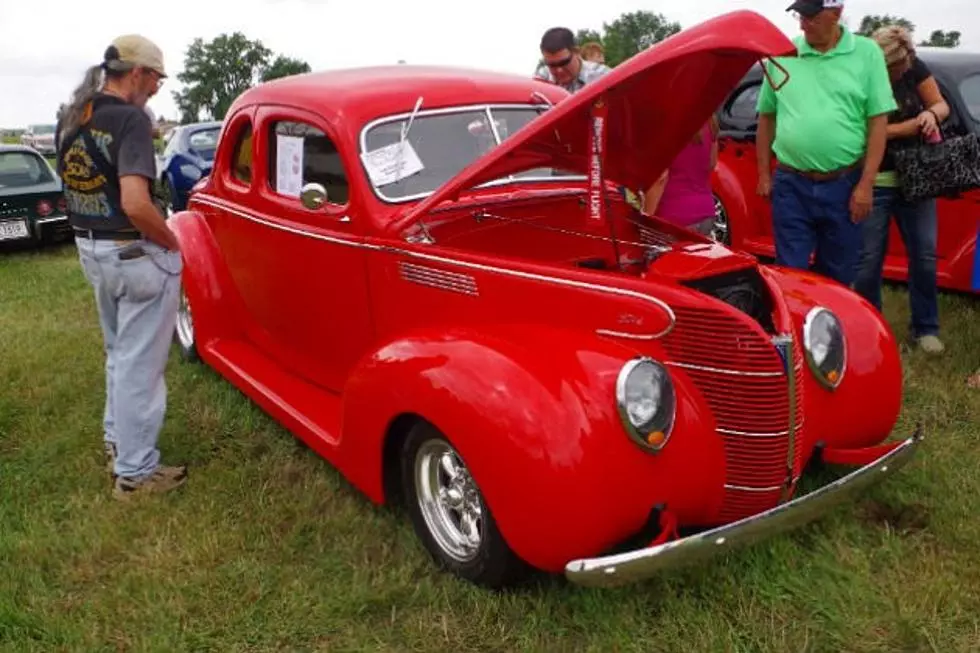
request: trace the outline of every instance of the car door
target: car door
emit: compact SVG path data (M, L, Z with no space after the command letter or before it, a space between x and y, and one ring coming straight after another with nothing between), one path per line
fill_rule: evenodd
M288 107L261 107L255 114L254 153L252 163L252 192L243 203L244 208L234 229L225 230L221 246L231 274L257 330L255 339L286 369L321 387L339 393L351 368L374 339L369 311L364 234L367 223L350 197L346 164L329 124L319 115ZM306 208L299 198L301 188L312 181L324 186L327 200L317 209Z
M956 260L963 255L969 255L965 251L978 235L980 224L980 190L975 189L950 197L939 198L937 202L938 219L937 254L941 268L960 263ZM980 58L976 70L959 78L945 72L940 66L934 66L934 72L941 90L952 110L947 125L952 135L966 134L971 132L980 133Z

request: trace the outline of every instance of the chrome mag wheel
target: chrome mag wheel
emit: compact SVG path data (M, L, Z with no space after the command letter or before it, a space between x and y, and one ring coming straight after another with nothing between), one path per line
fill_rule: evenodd
M710 232L710 238L716 242L726 245L730 245L730 226L727 214L719 198L713 195L715 212L715 219Z
M195 345L193 319L190 305L186 294L183 287L181 287L179 304L176 325L176 332L178 341L181 347L185 352L190 353L194 351Z
M483 502L478 488L467 468L454 448L446 441L439 439L429 439L420 446L415 458L414 470L416 495L421 514L436 544L447 556L460 563L470 562L477 557L485 536L483 513Z

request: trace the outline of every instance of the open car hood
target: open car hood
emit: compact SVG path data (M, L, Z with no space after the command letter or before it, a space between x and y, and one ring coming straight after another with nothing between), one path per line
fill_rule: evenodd
M548 110L461 171L425 199L413 205L392 222L390 229L400 230L443 202L456 199L462 191L507 175L539 167L552 167L585 175L590 173L589 133L593 105L601 98L605 107L606 131L602 178L636 190L648 189L756 61L769 56L795 56L796 47L775 25L758 13L742 10L725 14L683 31L638 54Z

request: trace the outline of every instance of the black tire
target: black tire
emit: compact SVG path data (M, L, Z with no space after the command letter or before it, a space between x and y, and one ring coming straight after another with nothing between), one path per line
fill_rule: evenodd
M503 589L517 584L524 580L531 568L512 551L503 538L475 480L470 475L461 457L449 441L431 424L420 422L413 427L403 443L400 459L400 476L404 501L416 534L432 558L439 567L477 585L493 589ZM446 531L435 514L445 515L450 511L443 502L427 501L422 497L431 496L432 486L419 490L420 467L453 485L453 480L441 463L440 451L457 461L456 471L470 499L461 502L472 507L474 498L479 508L479 543L465 553L446 544ZM448 529L462 533L463 515L459 515L459 526L453 521ZM437 526L431 526L426 516L437 521Z
M190 306L182 284L180 290L180 304L178 308L177 322L174 333L174 340L178 345L182 359L189 362L200 362L200 357L197 351Z

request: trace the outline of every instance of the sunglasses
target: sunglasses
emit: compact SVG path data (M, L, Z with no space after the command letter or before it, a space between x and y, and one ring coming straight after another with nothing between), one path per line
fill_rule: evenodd
M549 68L556 69L565 67L570 64L572 60L574 55L571 54L566 57L560 60L548 62L545 63Z

